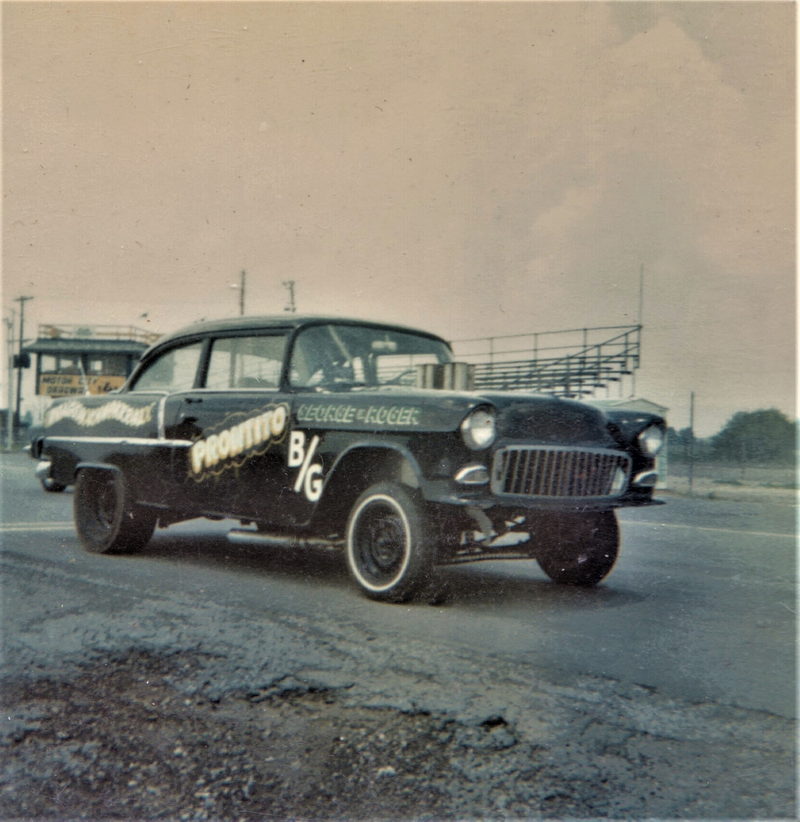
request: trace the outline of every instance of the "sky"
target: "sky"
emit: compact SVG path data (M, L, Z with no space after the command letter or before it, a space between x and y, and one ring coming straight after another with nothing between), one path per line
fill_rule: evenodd
M373 318L418 326L452 339L637 323L645 325L636 394L669 408L670 425L688 427L690 395L695 393L695 431L712 436L737 411L773 407L795 416L795 10L792 3L486 2L471 3L5 2L2 6L3 129L2 304L5 318L25 294L26 338L40 323L125 324L165 333L197 319L237 315L239 272L247 271L246 313L281 313L287 305L286 281L294 280L297 311Z

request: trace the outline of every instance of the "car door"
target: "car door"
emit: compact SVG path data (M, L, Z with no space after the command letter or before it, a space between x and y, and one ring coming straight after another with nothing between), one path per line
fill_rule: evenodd
M175 479L184 489L183 496L192 509L210 515L251 519L273 523L292 522L296 502L289 483L287 452L292 408L289 397L280 390L286 339L285 331L220 335L210 340L205 371L198 387L184 392L176 398L174 434L192 441L183 454L176 451Z
M176 451L184 454L189 442L169 423L177 417L177 397L184 391L195 385L199 375L205 346L204 340L196 339L180 343L155 353L134 375L132 385L119 395L125 403L152 406L153 440L145 448L139 447L130 475L136 480L137 494L141 499L166 508L180 509L184 507L181 495L183 488L175 485L173 469Z

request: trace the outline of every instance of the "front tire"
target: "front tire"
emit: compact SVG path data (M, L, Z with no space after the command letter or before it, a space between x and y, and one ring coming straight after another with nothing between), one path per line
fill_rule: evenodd
M153 535L157 517L156 512L134 503L132 499L122 472L109 470L85 469L78 474L74 497L74 516L77 533L84 548L91 553L130 553L142 549Z
M536 550L536 558L541 568L553 581L563 584L589 586L597 584L609 574L617 558L619 549L619 531L615 511L567 514L544 517L537 524L532 534Z
M421 505L408 488L396 483L379 483L368 488L357 500L348 519L346 534L346 556L349 571L362 592L372 599L394 602L403 602L422 592L431 579L434 561L434 547L427 532L428 525Z

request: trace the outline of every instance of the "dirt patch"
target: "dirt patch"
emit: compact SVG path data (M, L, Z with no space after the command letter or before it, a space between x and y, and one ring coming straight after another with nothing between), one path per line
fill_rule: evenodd
M766 774L776 774L774 787L761 782L745 796L736 775L754 755L738 742L718 765L719 744L701 738L692 742L611 725L578 710L557 742L529 739L499 712L466 720L443 714L354 705L347 700L348 688L316 688L287 676L255 690L223 691L203 674L205 660L192 651L162 655L136 650L120 656L100 657L69 678L2 679L3 711L0 777L0 818L237 820L272 819L358 820L365 819L425 820L552 817L700 817L724 806L748 818L775 816L775 791L786 768L786 752L768 744L760 754ZM743 714L730 716L731 728L742 727ZM681 791L666 791L665 784L681 785Z
M465 773L476 768L477 754L484 764L518 744L513 730L500 715L468 726L445 717L342 705L335 692L318 692L287 681L266 690L228 695L220 700L186 694L174 682L181 669L194 667L190 656L161 657L136 652L123 658L107 659L67 683L44 679L28 682L6 680L3 684L5 726L1 741L5 752L0 789L1 817L232 819L321 819L452 818L464 814L464 802L476 802ZM505 789L508 762L482 790L489 792L478 808L495 805L491 792ZM557 791L547 795L546 803L568 809L570 796ZM534 775L535 751L519 752L527 762L526 775ZM452 782L463 782L462 796L453 796Z

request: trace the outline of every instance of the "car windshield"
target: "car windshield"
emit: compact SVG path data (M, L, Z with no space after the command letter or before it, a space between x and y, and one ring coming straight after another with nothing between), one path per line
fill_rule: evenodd
M397 386L413 386L417 384L417 366L449 362L453 359L449 347L441 341L427 336L375 327L338 324L322 324L303 329L296 338L292 353L290 368L290 383L296 387L315 388L319 390L351 390L361 388L379 388Z

